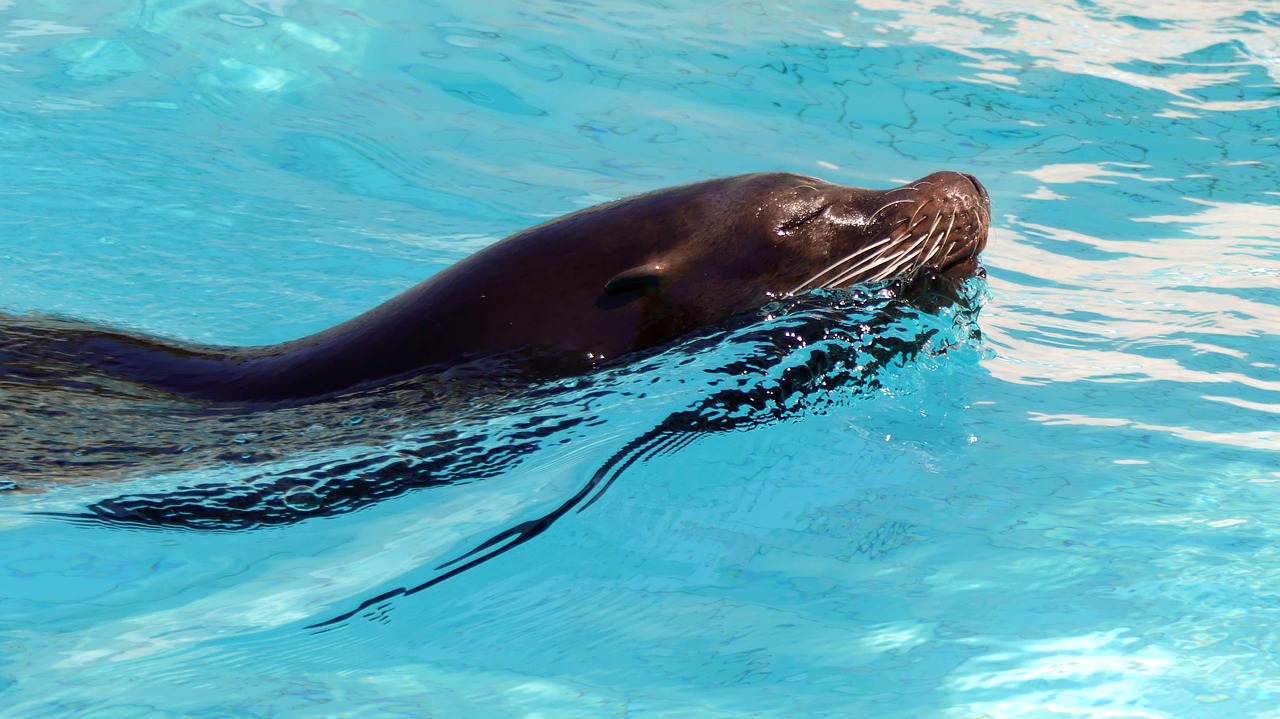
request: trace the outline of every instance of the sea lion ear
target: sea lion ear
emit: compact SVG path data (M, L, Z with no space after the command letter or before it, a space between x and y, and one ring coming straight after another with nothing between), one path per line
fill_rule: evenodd
M650 264L634 267L617 274L605 286L605 293L609 296L614 297L633 292L645 293L657 288L662 284L666 269L664 265L659 263L650 263Z

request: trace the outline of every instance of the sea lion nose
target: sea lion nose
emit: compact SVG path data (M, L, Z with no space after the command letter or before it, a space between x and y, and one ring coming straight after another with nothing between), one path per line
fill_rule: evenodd
M988 207L990 206L990 196L984 185L973 175L965 173L960 173L973 185L983 203Z
M969 174L955 171L945 170L930 174L915 183L922 192L937 198L957 203L961 206L984 210L989 213L991 201L987 189L977 178Z

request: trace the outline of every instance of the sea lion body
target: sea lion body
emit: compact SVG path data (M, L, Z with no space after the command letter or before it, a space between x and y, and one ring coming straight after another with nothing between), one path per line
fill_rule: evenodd
M297 401L324 396L410 374L462 372L543 379L581 373L634 352L664 345L694 330L753 311L773 298L814 288L911 275L926 267L946 268L972 262L986 244L990 200L979 182L967 175L941 171L909 185L885 191L847 187L793 174L767 173L725 178L665 189L584 210L513 235L478 252L364 314L314 335L272 346L243 348L190 346L97 328L60 331L61 354L76 353L89 363L128 380L203 400L245 403Z

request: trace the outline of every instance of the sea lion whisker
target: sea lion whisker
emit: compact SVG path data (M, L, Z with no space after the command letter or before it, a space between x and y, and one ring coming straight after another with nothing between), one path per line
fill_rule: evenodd
M929 231L921 236L909 247L903 250L901 254L907 256L918 257L920 250L930 239L934 230L936 229L940 216L935 219L933 226Z
M944 231L935 238L916 265L912 268L912 272L917 272L927 267L937 267L949 256L951 247L954 243L954 238L952 233L954 226L955 212L953 211L947 227Z
M927 209L928 205L922 202L920 207L911 216L907 224L908 230L913 229L917 226L916 219L921 211ZM928 222L927 215L926 215L922 222Z
M930 229L928 233L924 236L926 240L927 239L932 236L937 229L940 222L942 215L940 211L935 217L933 224Z
M883 270L871 276L865 277L863 281L874 281L892 276L894 269L901 266L901 260L906 253L898 252L893 254L870 258L865 262L855 267L848 269L835 279L828 283L828 286L838 287L864 271L889 263L889 267L885 268L889 274L885 275Z
M852 278L879 264L891 256L883 256L879 258L873 257L865 258L863 261L851 267L845 269L839 274L824 284L829 287L839 287Z
M954 226L957 213L953 210L946 229L935 246L938 249L948 248L952 241L952 233ZM950 252L944 250L941 254L941 258L944 260Z
M838 260L802 282L786 294L793 295L801 291L812 288L814 283L833 270L846 271L839 268L849 262L857 259L861 256L871 253L894 240L891 234L882 239L859 248Z
M910 186L911 190L918 192L927 187L931 187L934 183L922 180L917 182Z
M929 231L918 239L909 247L900 252L899 255L904 258L915 258L906 266L913 272L924 266L921 262L922 251L921 248L926 247L941 219L941 214L938 214L935 218L933 225Z
M810 283L814 282L829 272L846 263L856 258L861 254L861 250L855 250L854 252L844 256L841 258L800 283L786 294L793 295L798 292L809 288Z
M920 202L916 199L904 199L902 200L898 200L887 203L873 213L868 220L868 225L874 222L879 214L890 207L900 204L907 203Z
M927 267L934 266L935 256L940 260L945 258L947 254L945 250L948 244L949 237L944 233L938 237L921 259L918 265L914 270L917 271Z

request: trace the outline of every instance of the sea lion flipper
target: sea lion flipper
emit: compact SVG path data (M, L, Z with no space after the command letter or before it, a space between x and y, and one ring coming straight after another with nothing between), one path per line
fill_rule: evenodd
M633 292L646 292L661 286L667 267L662 263L655 262L628 269L616 275L605 284L605 293L609 296L614 297Z

